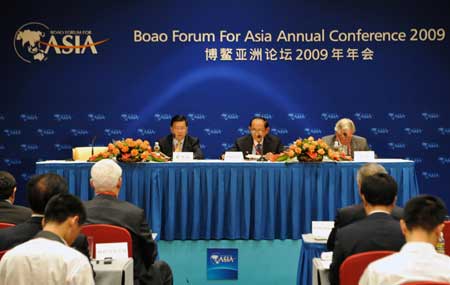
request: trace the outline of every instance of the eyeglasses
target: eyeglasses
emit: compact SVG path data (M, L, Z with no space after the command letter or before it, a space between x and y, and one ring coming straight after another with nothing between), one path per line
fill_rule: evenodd
M265 130L264 129L262 130L251 129L250 132L253 133L263 133Z

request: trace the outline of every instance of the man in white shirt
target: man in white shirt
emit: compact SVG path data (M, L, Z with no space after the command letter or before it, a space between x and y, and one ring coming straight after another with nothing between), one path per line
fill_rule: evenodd
M48 203L45 211L44 224L43 230L36 235L34 239L17 246L6 253L1 260L0 265L0 284L24 285L27 284L75 284L94 284L92 269L87 257L76 250L69 247L77 237L80 231L80 225L86 220L86 213L82 203L77 197L69 194L61 194L53 197Z
M444 226L443 223L447 214L447 210L443 201L436 197L428 195L423 195L411 199L406 205L404 212L404 217L400 222L401 228L407 242L399 252L371 263L366 269L359 282L360 285L367 285L388 284L392 285L401 284L414 281L425 281L450 282L450 257L436 252L435 247L437 243Z

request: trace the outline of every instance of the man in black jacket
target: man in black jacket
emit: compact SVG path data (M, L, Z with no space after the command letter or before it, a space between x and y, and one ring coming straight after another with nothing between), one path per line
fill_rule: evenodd
M42 230L42 220L44 216L45 207L50 199L55 195L68 193L68 186L64 178L56 174L50 173L39 175L34 176L27 182L27 197L31 208L32 214L27 221L18 225L0 230L0 250L7 250L17 245L32 239L36 234ZM80 234L73 244L72 246L89 258L88 244L85 235Z
M0 222L5 223L18 224L23 222L27 220L31 217L31 210L28 208L16 205L14 205L15 195L17 189L16 185L16 181L12 174L8 172L4 171L0 171Z
M193 152L194 156L194 159L203 159L204 157L200 145L199 139L188 135L188 122L186 117L182 115L175 115L171 120L171 134L162 138L158 140L160 146L161 152L170 157L172 157L174 152Z
M91 169L91 185L94 190L96 195L92 200L85 202L85 206L87 214L87 218L86 222L89 224L110 224L126 228L131 233L133 244L133 250L134 272L135 284L173 284L173 278L171 270L168 264L162 261L155 261L157 254L157 248L150 229L146 220L144 210L137 207L129 202L118 200L118 196L122 183L122 170L118 164L107 158L96 163Z
M336 237L336 232L341 228L352 223L365 218L367 216L362 203L359 204L351 205L337 210L334 226L328 238L327 243L327 251L333 251ZM386 169L382 165L374 163L367 163L358 169L357 176L357 185L360 192L361 187L361 183L365 178L378 173L387 173ZM403 208L395 206L392 212L392 216L397 220L400 220L403 216Z
M279 137L269 134L270 130L269 123L265 118L261 117L253 117L249 124L249 128L250 134L237 139L232 147L227 151L239 151L243 152L244 156L249 154L262 155L267 155L279 153L283 152L283 145Z
M363 252L379 250L386 250L399 251L405 242L404 236L401 231L399 222L390 215L395 204L397 192L397 185L394 179L386 173L379 173L363 179L361 187L361 196L367 216L363 219L339 229L336 238L335 247L333 253L332 263L330 267L330 283L333 285L339 284L339 271L340 267L346 258L354 254Z

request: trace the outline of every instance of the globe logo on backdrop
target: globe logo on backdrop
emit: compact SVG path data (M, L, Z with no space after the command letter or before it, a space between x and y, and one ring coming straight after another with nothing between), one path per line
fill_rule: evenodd
M272 128L271 131L273 134L277 136L282 135L286 135L288 134L288 130L285 128Z
M109 39L105 39L95 42L93 32L89 30L76 29L52 30L45 24L37 22L30 22L23 25L15 31L13 42L14 49L18 57L23 61L29 63L42 62L47 61L50 51L54 54L59 56L70 55L82 55L88 53L94 55L98 54L97 46L109 41Z
M329 120L337 120L339 119L339 115L336 113L321 113L321 119L326 121Z
M288 116L290 120L302 120L306 119L306 115L303 113L288 113Z
M395 120L402 120L407 118L406 114L402 113L398 113L390 112L387 114L390 119L394 121Z
M424 171L423 170L422 175L423 177L428 180L429 179L433 179L440 178L440 174L438 172Z
M237 120L239 119L239 115L236 113L222 113L221 116L225 121L230 120Z
M374 116L370 113L363 113L357 112L359 113L355 113L354 116L356 120L368 120L373 119Z
M36 22L31 22L22 26L16 31L13 42L15 51L18 57L24 61L28 63L35 62L41 62L47 60L47 54L45 50L45 46L41 43L47 42L50 34L50 28L44 24Z
M312 136L317 135L315 136L320 135L322 134L322 130L317 128L304 128L304 132L309 136L314 135Z
M206 120L206 115L201 113L190 113L187 115L188 117L191 121L200 120Z
M137 133L141 136L152 135L156 134L156 131L152 129L147 129L139 128L138 130L137 128Z

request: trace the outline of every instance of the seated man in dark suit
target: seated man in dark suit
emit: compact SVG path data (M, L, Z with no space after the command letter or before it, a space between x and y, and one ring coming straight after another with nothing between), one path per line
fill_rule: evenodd
M336 236L336 232L341 228L347 225L367 217L363 204L356 204L344 208L338 209L335 219L334 227L331 232L328 238L327 243L327 251L333 251ZM359 191L361 190L361 184L364 179L368 177L377 173L383 173L387 174L387 172L383 166L379 164L373 163L367 163L358 169L357 178L357 183ZM392 216L397 220L401 219L403 215L403 209L397 206L395 206L392 212Z
M15 198L15 194L17 189L16 185L16 181L14 177L8 172L4 171L0 171L0 222L5 223L18 224L23 222L27 220L31 217L31 210L28 208L16 205L13 205Z
M119 165L112 160L104 159L94 164L91 170L91 185L94 190L96 195L92 200L85 202L85 206L87 213L87 224L109 224L124 227L130 232L133 242L133 249L134 271L135 284L173 284L172 272L168 264L162 261L155 261L157 254L157 248L146 220L144 210L139 208L132 204L125 201L118 200L118 196L122 183L122 170Z
M249 128L250 134L237 139L232 147L227 151L239 151L243 152L244 156L250 154L261 155L265 155L269 156L272 154L281 153L283 150L283 145L279 137L269 134L270 130L269 123L265 118L259 117L253 117L249 124Z
M17 245L25 242L33 238L36 234L42 230L42 220L44 216L45 207L50 199L55 195L68 193L68 188L67 183L64 178L56 174L49 173L47 174L37 175L32 177L27 184L27 193L28 199L32 212L31 217L25 222L13 227L2 229L0 231L0 250L7 250ZM72 246L75 248L88 257L89 257L89 253L87 240L84 235L79 235Z
M202 151L200 147L199 139L188 135L188 122L186 117L182 115L175 115L171 120L171 134L162 138L158 140L160 146L161 152L170 157L172 157L174 152L193 152L194 156L194 159L203 159L204 157Z
M347 118L343 118L338 121L335 126L335 134L326 136L321 139L332 148L333 148L336 142L339 145L344 147L344 152L354 158L354 151L366 151L370 150L366 138L354 135L356 129L353 121Z
M397 189L397 185L394 179L388 175L383 173L379 173L363 179L361 187L361 196L367 216L363 219L348 225L340 229L337 234L330 272L330 283L333 285L339 284L339 270L341 265L347 257L357 253L379 250L387 250L398 251L406 241L402 233L399 222L392 217L391 213L396 201Z
M68 284L82 284L86 285L95 284L91 265L88 258L76 250L70 247L80 232L81 226L86 217L86 213L82 203L77 197L69 194L60 194L51 198L46 206L43 229L32 239L9 250L2 258L0 264L0 284L13 284L17 285L40 284L59 285Z

